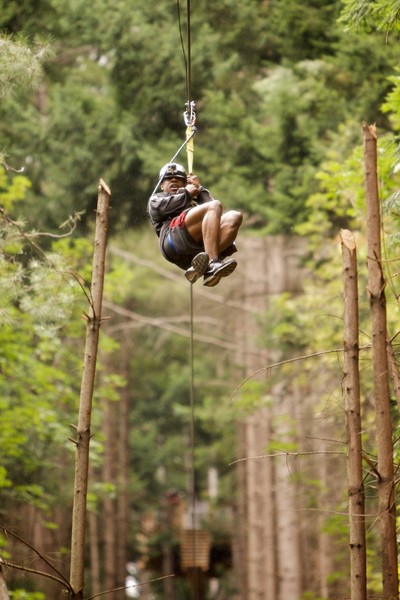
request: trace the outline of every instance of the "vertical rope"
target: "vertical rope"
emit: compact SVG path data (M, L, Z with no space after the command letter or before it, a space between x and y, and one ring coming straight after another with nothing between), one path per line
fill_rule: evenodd
M190 401L191 415L190 436L191 458L191 484L192 540L192 564L196 565L197 550L196 527L196 492L195 469L195 395L194 372L194 317L193 286L191 283L190 288ZM180 37L186 75L187 114L189 115L192 109L191 96L192 77L191 70L191 1L187 0L187 55L185 51L182 32L180 13L180 5L179 0L177 1ZM192 173L194 147L193 149L193 136L195 132L194 124L192 119L191 126L188 126L186 132L187 155L188 161L188 172ZM194 600L199 600L199 588L198 569L195 565L193 568L193 594Z
M191 71L191 7L190 0L187 0L187 16L186 39L186 43L187 49L185 52L185 46L182 29L181 18L180 0L177 0L177 9L179 29L180 38L181 46L185 69L186 94L187 98L188 105L190 105L191 97L191 82L192 78Z
M188 140L187 149L188 172L190 175L193 171L193 165L194 149L193 136L190 135L194 130L194 119L192 97L191 98L192 93L191 89L192 85L192 76L191 69L192 71L191 58L191 7L190 0L187 0L187 50L186 73L186 87L187 99L186 108L187 114L190 118L190 123L186 130L186 137Z
M191 375L190 395L191 417L191 471L192 513L192 546L193 552L192 563L196 565L197 548L196 547L196 498L195 465L195 397L194 374L194 320L193 285L190 285L190 363ZM186 73L187 112L191 111L191 9L190 0L187 0L187 50ZM187 127L186 134L187 142L188 173L191 173L193 164L193 137L194 131L193 127ZM198 569L195 565L193 570L194 578L194 600L198 600L199 596L198 573Z
M192 517L192 546L193 554L192 558L193 565L196 565L196 557L197 553L196 542L196 499L195 464L195 396L194 373L194 313L193 290L193 285L190 283L190 396L191 418L190 438L191 452L191 483ZM197 566L193 567L194 579L194 599L198 600L199 593L198 576L198 571Z
M188 108L190 107L191 97L191 5L190 0L187 0L187 75L186 73L187 81L187 96Z

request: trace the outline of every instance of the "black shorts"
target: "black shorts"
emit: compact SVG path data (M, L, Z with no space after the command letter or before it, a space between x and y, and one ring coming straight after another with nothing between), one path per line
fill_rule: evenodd
M196 242L190 235L186 228L184 223L187 211L184 211L170 222L168 227L163 228L160 238L162 252L166 259L183 269L189 268L193 257L200 252L204 251L204 246L202 242Z

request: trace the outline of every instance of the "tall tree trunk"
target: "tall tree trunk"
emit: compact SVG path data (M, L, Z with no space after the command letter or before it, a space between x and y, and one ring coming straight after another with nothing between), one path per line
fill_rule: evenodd
M74 591L73 600L81 600L83 596L84 580L85 539L89 457L89 450L91 434L91 419L92 401L96 369L97 353L100 327L102 319L101 315L105 267L105 259L110 199L110 192L106 184L100 179L97 205L95 239L89 315L87 317L87 326L85 352L81 388L78 421L75 440L76 446L74 494L72 522L70 582Z
M161 510L162 526L162 531L165 539L162 544L162 575L166 577L163 582L163 600L174 600L175 592L173 582L173 578L167 576L174 572L174 561L172 543L171 541L172 537L172 506L168 494L164 494Z
M264 575L263 582L263 591L265 600L278 598L279 581L277 576L278 568L277 512L277 502L276 461L270 458L258 461L260 476L260 485L262 497L260 500L260 510L262 511L263 529L263 542L262 561L260 566ZM258 451L262 454L272 441L274 432L274 425L270 408L266 408L259 411L259 426L258 433L260 444Z
M106 591L114 589L119 586L116 577L116 524L117 520L116 513L116 503L114 498L114 494L106 493L103 502L102 526L103 532L104 554L104 583ZM108 485L115 485L116 481L115 474L115 467L117 463L116 448L116 441L117 437L115 412L116 408L116 403L109 400L105 400L103 406L103 430L105 443L102 480ZM110 600L114 600L118 592L110 592L108 595Z
M388 377L388 365L386 349L386 334L387 328L386 315L385 281L381 260L381 230L380 207L378 192L377 165L377 139L375 126L364 125L364 146L368 252L368 287L372 324L372 349L374 388L376 412L376 428L378 463L378 488L381 543L383 593L385 600L398 600L397 546L396 541L396 510L394 490L392 427L390 408L390 395Z
M332 555L332 538L326 530L327 515L322 511L316 515L315 521L317 525L315 532L316 538L316 551L314 572L317 574L318 590L318 597L325 598L330 598L330 592L329 577L334 570L334 559ZM332 495L332 488L330 478L330 472L332 466L328 458L321 459L317 461L316 475L319 481L318 506L325 507L329 504L329 499ZM321 440L319 441L318 448L320 452L326 452L328 449L328 443L329 435L331 431L331 424L323 421L319 426L318 430ZM311 563L311 551L307 555L307 564Z
M349 230L341 230L343 269L344 299L344 378L343 385L348 436L348 458L347 465L349 508L350 542L351 600L366 600L366 545L365 522L365 498L362 469L361 414L360 395L359 358L359 339L358 292L356 246L354 236Z
M247 504L248 534L247 539L248 549L248 553L245 558L247 564L246 568L248 581L248 590L247 594L248 600L256 600L263 597L262 591L264 584L264 574L260 568L260 556L262 556L262 528L263 524L258 505L258 491L257 486L260 487L258 461L250 459L260 453L257 443L257 419L253 417L248 420L246 430L246 443L249 459L246 464L247 468Z
M117 536L118 542L116 551L117 559L117 568L118 586L124 585L128 560L128 534L130 526L129 509L129 410L130 390L128 381L129 371L130 339L128 335L122 342L124 361L123 369L126 380L126 384L123 390L119 404L118 425L118 470L117 474L118 484L117 515L118 513L117 526ZM124 598L126 594L122 593L119 597Z
M232 600L247 600L248 596L247 567L246 563L248 539L247 534L248 530L247 525L247 485L247 466L245 461L237 462L237 481L238 499L236 516L238 525L234 532L233 545L233 586L238 590L236 595L232 596ZM238 459L244 459L247 455L247 440L246 438L247 424L243 422L237 422L236 429L236 450Z
M89 534L90 556L91 589L93 595L99 594L101 590L100 587L101 582L100 571L100 566L99 543L97 515L94 511L90 511L88 520L89 522Z
M277 531L278 572L279 592L277 596L280 600L285 600L289 598L301 598L301 579L299 537L299 517L296 504L297 490L295 479L292 473L290 464L287 457L280 456L274 459L276 477L275 482L275 496L276 510L275 515ZM276 411L274 417L274 440L280 440L284 443L296 443L298 438L294 416L294 404L300 402L296 392L288 381L278 386L274 394L274 406ZM266 600L270 597L265 595Z
M9 600L9 596L7 588L6 581L4 575L4 568L0 559L0 600Z

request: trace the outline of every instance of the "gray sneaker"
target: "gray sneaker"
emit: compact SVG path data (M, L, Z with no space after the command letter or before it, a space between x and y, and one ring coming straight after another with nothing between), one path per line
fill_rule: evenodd
M186 279L193 285L200 277L204 275L208 267L209 263L209 255L205 252L199 252L193 259L191 263L191 267L186 270L185 275Z
M211 260L206 271L204 275L204 286L210 287L214 287L220 282L221 278L229 275L237 268L237 263L235 259L231 259L223 262L216 260Z

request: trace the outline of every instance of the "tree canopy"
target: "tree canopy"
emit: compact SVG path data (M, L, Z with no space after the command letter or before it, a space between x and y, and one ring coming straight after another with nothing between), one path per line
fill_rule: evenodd
M340 123L376 120L381 127L390 127L379 107L391 85L387 78L397 61L394 41L377 32L360 35L347 32L337 21L342 3L263 2L246 0L237 11L236 2L196 3L191 15L192 41L191 63L193 100L197 103L198 127L196 142L195 168L218 197L224 198L229 173L229 203L242 209L260 229L275 233L291 231L291 227L307 218L306 199L315 186L314 175ZM185 66L178 25L178 10L163 1L155 7L143 1L133 7L122 0L112 7L101 0L89 7L80 1L65 3L49 0L34 7L12 3L2 10L1 25L11 52L11 35L33 41L28 51L33 60L44 52L38 36L50 38L52 55L44 64L45 73L34 93L21 87L2 102L0 140L13 165L24 168L33 184L25 203L37 226L57 225L75 210L86 210L89 216L94 205L94 191L99 170L119 198L113 214L116 230L144 223L146 201L156 182L159 167L171 158L184 139L183 109L186 98ZM186 11L181 7L182 40L185 46ZM31 78L38 69L33 63L26 72Z

